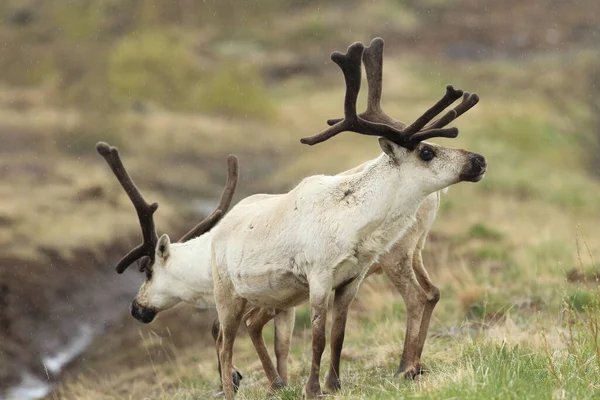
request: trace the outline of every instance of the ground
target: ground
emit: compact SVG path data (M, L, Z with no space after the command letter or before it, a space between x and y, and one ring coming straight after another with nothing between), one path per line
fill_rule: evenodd
M299 138L319 132L328 118L342 115L343 79L327 55L357 40L365 42L378 34L386 40L383 105L390 115L410 121L442 94L445 83L480 94L481 103L456 122L460 137L435 141L485 154L490 168L481 183L455 185L442 198L442 205L426 248L425 262L434 282L442 289L423 359L428 372L414 382L393 378L401 350L405 322L403 301L384 275L367 279L351 312L343 354L341 398L595 398L600 388L599 297L594 258L600 251L600 240L596 222L600 216L596 133L600 130L594 114L597 55L589 46L598 26L597 6L591 1L577 1L577 6L540 0L511 3L513 18L505 17L498 2L383 2L375 8L362 3L301 6L288 13L285 7L247 12L247 23L183 21L174 28L146 7L138 29L135 36L111 19L94 49L72 45L97 23L95 14L85 9L77 23L64 23L63 35L71 35L34 69L46 80L7 66L0 98L1 137L0 236L6 242L2 275L34 294L49 260L54 276L60 276L61 266L81 260L81 248L103 268L126 246L118 237L135 242L138 227L130 205L93 147L97 139L118 145L127 166L146 195L161 202L157 216L159 231L179 231L196 204L189 200L216 197L225 178L225 156L232 152L240 157L241 178L236 201L252 193L285 191L310 174L340 172L380 154L375 140L348 133L313 148L299 145ZM127 316L111 325L68 370L51 399L202 398L211 396L219 383L209 329L214 314L180 307L143 327ZM310 352L307 307L298 308L291 363L291 385L274 398L297 398L308 375ZM264 398L266 381L248 339L242 332L236 346L235 363L244 374L240 399ZM87 66L92 50L108 56ZM44 59L44 46L30 38L28 42ZM153 84L136 84L136 77L146 73ZM17 38L42 36L26 29ZM70 81L64 77L99 74ZM13 57L26 57L13 45ZM12 31L4 26L2 36L9 39ZM118 303L125 313L130 298ZM272 331L266 329L267 341L272 344ZM27 267L8 270L16 262ZM162 66L166 58L180 61Z

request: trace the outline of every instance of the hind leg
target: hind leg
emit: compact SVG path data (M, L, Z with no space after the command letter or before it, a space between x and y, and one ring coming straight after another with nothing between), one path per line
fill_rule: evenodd
M274 319L275 340L275 351L277 362L277 370L284 386L288 384L288 373L287 369L288 359L291 343L291 338L293 333L295 322L295 308L291 308L286 310L282 310Z
M406 304L407 316L407 325L402 356L396 375L400 375L411 378L423 371L420 360L427 334L433 310L439 299L439 289L432 284L425 269L422 258L422 249L425 243L427 231L416 240L414 235L406 236L401 245L392 250L393 254L382 262L381 265L392 282L401 294Z
M246 318L246 324L248 333L252 341L258 356L269 381L271 390L279 389L284 386L282 379L279 375L268 353L262 334L264 326L277 315L278 311L266 308L259 308L257 309L253 309Z
M419 352L419 336L422 319L423 314L427 300L424 292L416 279L414 272L410 268L403 274L399 290L405 301L407 313L407 326L406 330L403 350L400 363L395 375L398 376L403 376L407 378L413 378L420 373L420 368L418 352Z
M416 278L423 289L426 295L427 300L424 308L419 331L419 335L417 351L417 357L419 365L419 369L421 369L420 360L426 339L433 311L440 298L440 290L432 283L424 266L421 253L425 242L425 234L419 242L419 246L414 255L413 262L413 268Z
M418 372L419 367L417 359L419 340L419 332L423 313L426 301L425 293L419 284L413 269L413 258L419 242L419 237L415 234L409 234L404 237L402 241L397 244L388 255L383 258L380 264L405 301L407 317L404 345L400 363L396 375L401 375L410 378L414 377Z

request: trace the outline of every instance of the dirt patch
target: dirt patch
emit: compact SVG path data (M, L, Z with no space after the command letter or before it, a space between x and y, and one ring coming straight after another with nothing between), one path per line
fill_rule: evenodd
M127 250L123 244L113 244L94 252L79 249L70 259L64 259L47 249L45 261L26 261L10 258L0 259L0 365L12 366L6 369L0 369L0 392L20 381L25 371L44 381L54 381L60 372L44 361L56 356L60 349L67 348L72 340L80 334L83 326L91 332L100 332L106 323L119 315L135 290L139 279L132 272L118 278L111 267L117 256Z
M573 283L586 283L584 282L598 284L600 283L600 271L583 271L579 268L572 268L566 275L567 281Z

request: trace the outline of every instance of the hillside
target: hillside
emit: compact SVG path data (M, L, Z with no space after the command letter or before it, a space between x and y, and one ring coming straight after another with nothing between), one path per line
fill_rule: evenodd
M236 200L256 192L282 192L310 174L341 172L380 153L375 140L348 133L312 149L299 144L299 138L322 130L326 119L342 115L343 81L338 68L327 58L332 50L344 50L352 41L381 36L386 40L383 104L390 115L409 121L440 96L446 83L478 93L482 102L457 122L460 138L435 142L483 153L489 161L489 172L483 182L453 186L444 199L424 256L431 276L442 291L423 358L431 371L413 383L392 379L401 348L405 322L403 301L384 276L371 277L363 286L351 313L344 354L341 398L429 397L434 398L552 397L564 392L567 398L590 398L599 387L600 357L597 330L598 296L593 257L600 253L598 158L598 58L594 46L600 19L595 1L577 1L575 6L553 1L513 2L509 19L498 2L459 0L450 2L332 2L325 5L266 2L263 7L232 7L228 2L196 4L182 1L170 8L152 0L136 6L110 1L71 7L64 1L52 7L40 2L7 2L0 7L3 17L0 39L7 44L1 62L0 118L1 156L0 236L6 248L0 267L0 299L8 305L0 316L0 365L20 365L45 381L47 373L38 358L62 346L94 310L100 334L64 374L48 377L61 383L51 398L81 399L209 397L218 382L209 329L214 314L178 307L144 328L124 314L142 278L132 271L125 278L115 275L110 265L137 240L139 229L131 206L93 146L100 139L118 146L131 174L147 197L159 201L158 228L175 236L213 205L225 180L225 156L232 152L240 157L241 179ZM278 397L296 398L306 378L310 354L307 308L299 308L292 359L292 386ZM235 363L245 375L240 398L262 398L266 381L247 337L240 336ZM0 369L0 391L18 382L17 369Z

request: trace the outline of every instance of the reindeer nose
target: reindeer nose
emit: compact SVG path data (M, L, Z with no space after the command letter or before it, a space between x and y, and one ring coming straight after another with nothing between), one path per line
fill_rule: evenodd
M483 177L485 173L487 168L487 164L486 159L482 156L472 152L469 156L468 160L465 164L459 178L462 181L477 182L484 178Z
M477 154L473 154L471 157L471 163L474 170L478 169L482 172L484 172L485 171L487 167L487 163L485 158L481 155Z
M138 303L134 300L131 304L130 309L131 314L133 318L138 319L138 320L141 319L141 314L142 314Z
M135 299L131 305L131 313L132 317L141 322L146 324L152 322L155 317L157 313L155 309L141 306Z

